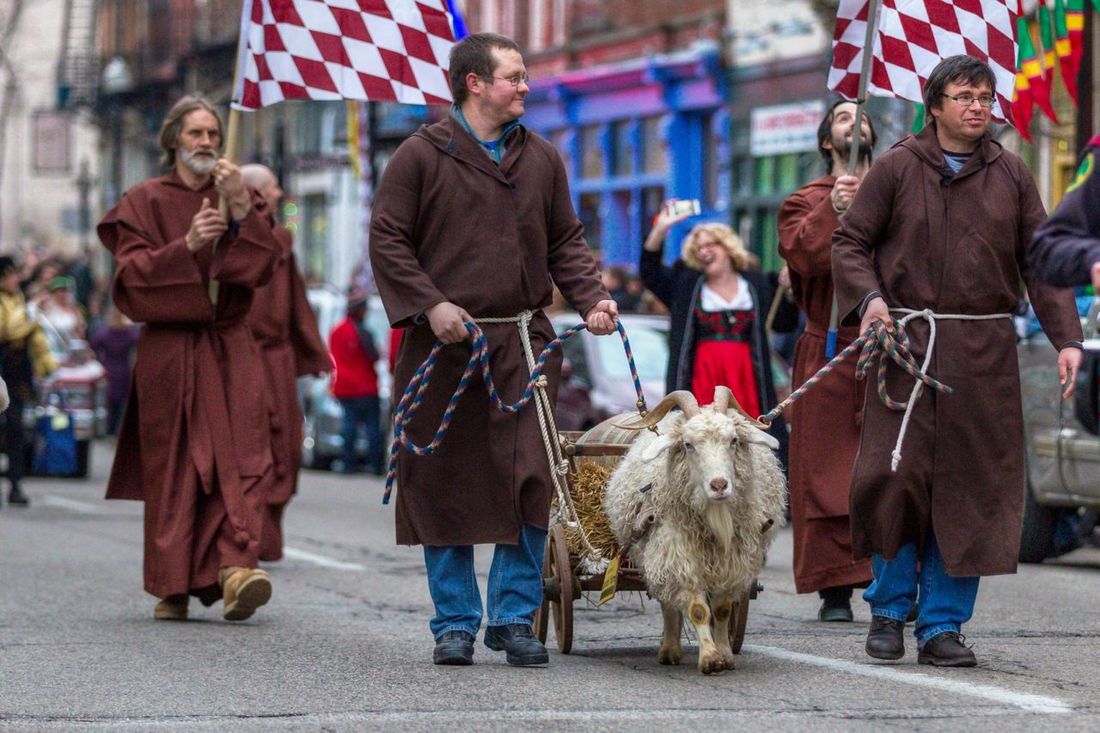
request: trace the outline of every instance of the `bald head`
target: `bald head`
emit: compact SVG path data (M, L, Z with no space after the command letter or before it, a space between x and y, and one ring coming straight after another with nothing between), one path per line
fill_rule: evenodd
M269 168L260 164L247 164L241 167L241 172L246 185L257 190L265 200L272 212L276 211L279 203L284 193L279 186L277 178Z

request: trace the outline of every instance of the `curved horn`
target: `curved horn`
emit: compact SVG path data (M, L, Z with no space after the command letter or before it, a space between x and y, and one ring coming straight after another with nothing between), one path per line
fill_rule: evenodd
M684 390L677 390L664 397L658 404L643 417L633 419L623 423L615 423L616 427L629 430L639 430L649 428L657 424L674 407L678 407L683 411L686 419L698 414L700 410L697 400L691 392Z
M732 409L749 420L752 425L767 432L768 428L766 424L760 422L758 418L751 416L742 408L736 398L728 387L719 384L715 389L715 394L713 404L714 410L721 414L725 414L728 410Z

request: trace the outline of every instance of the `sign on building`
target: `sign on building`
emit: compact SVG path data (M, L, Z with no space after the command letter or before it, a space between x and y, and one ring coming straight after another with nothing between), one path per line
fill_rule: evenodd
M815 150L817 146L817 130L825 111L825 102L819 99L812 101L757 108L752 111L751 118L750 152L753 157L760 157Z

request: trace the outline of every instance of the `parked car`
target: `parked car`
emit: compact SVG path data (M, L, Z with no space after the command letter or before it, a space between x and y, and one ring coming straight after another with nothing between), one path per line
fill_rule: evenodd
M303 467L328 470L343 451L343 440L341 433L343 410L338 400L331 393L329 376L320 378L304 377L298 381L304 421L302 453ZM375 367L378 376L382 430L385 436L392 379L388 368L389 326L380 298L373 294L368 301L367 326L381 355ZM318 321L319 330L326 344L331 330L344 318L346 311L346 295L333 285L313 286L307 290L307 297ZM366 460L367 448L366 438L359 436L356 446L356 454L362 460Z
M1033 563L1062 554L1077 547L1096 519L1087 513L1100 511L1100 437L1089 433L1075 415L1074 402L1061 400L1055 351L1041 331L1032 326L1019 342L1018 353L1021 376L1026 447L1027 476L1020 556L1022 562ZM1093 304L1084 322L1085 334L1090 346L1099 349L1097 317L1100 313L1100 299Z
M108 415L106 370L96 358L87 341L76 339L66 340L44 316L39 317L52 353L61 365L54 373L45 378L35 380L36 403L25 405L22 418L25 432L25 470L28 475L33 475L35 448L35 428L38 417L64 411L70 414L76 441L76 468L71 477L86 477L90 470L94 439L106 436Z

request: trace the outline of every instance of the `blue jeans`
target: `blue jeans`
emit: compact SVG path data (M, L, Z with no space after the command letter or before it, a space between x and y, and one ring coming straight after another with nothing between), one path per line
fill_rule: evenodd
M874 580L862 596L870 604L872 614L904 622L914 603L918 603L918 617L916 621L915 634L919 647L937 634L949 631L960 632L961 626L972 617L980 577L953 577L946 574L934 535L930 534L923 554L920 558L920 569L917 573L917 544L909 544L901 548L894 560L886 560L876 553L872 559Z
M534 614L543 601L542 564L547 532L530 525L523 525L519 545L496 544L489 575L487 593L488 625L532 624ZM424 551L429 588L436 613L429 626L436 640L447 631L460 630L476 636L482 621L483 610L480 593L475 575L473 546L425 546Z
M383 444L380 428L380 405L378 396L339 399L343 411L341 437L343 442L342 459L345 471L353 471L357 463L355 447L359 425L363 426L368 445L367 452L367 468L375 473L381 473L383 469Z

